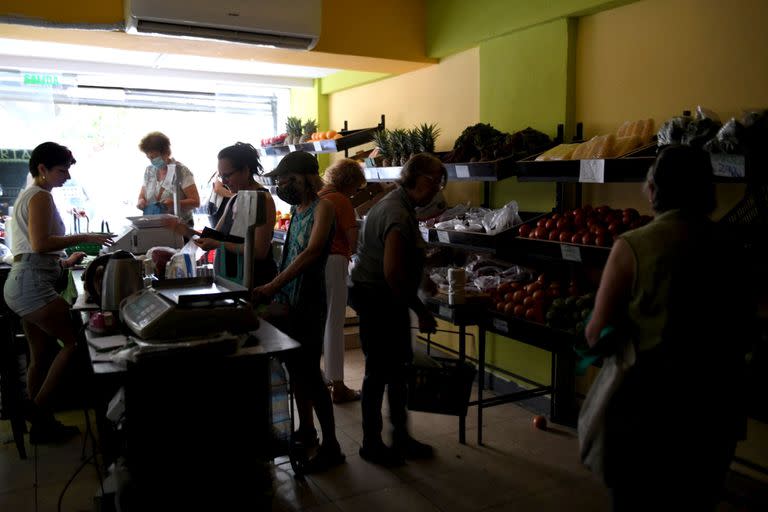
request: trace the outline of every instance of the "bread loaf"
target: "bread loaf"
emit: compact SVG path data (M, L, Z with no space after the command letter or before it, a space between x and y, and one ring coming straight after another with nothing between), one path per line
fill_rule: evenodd
M567 160L571 159L575 149L581 144L578 143L571 144L561 144L539 155L535 160L538 161Z

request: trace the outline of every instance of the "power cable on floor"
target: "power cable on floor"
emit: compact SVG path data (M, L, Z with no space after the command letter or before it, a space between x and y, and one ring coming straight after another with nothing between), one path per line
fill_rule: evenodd
M33 461L34 481L33 485L34 489L34 508L35 512L38 512L38 453L37 444L33 444Z

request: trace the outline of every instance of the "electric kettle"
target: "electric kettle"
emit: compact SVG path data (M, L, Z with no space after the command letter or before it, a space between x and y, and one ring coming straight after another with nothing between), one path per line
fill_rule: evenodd
M118 311L122 300L126 297L142 289L143 285L141 261L135 259L133 255L126 251L120 250L113 253L106 264L102 282L101 307L102 311Z

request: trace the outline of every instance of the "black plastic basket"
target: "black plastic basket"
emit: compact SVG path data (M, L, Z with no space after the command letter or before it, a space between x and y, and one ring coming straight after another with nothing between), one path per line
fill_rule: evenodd
M742 200L738 203L726 214L721 218L720 222L725 224L742 225L763 225L768 224L768 184L764 183L757 183L749 185Z
M465 362L461 363L456 359L433 357L425 364L417 361L409 369L408 410L450 415L461 416L466 416L471 391L476 372L474 367Z

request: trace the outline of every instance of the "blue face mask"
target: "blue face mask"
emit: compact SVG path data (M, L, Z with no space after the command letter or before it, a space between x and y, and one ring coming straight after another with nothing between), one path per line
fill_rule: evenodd
M151 160L151 164L155 169L159 169L166 165L164 160L161 156L157 156L159 157L156 157Z

